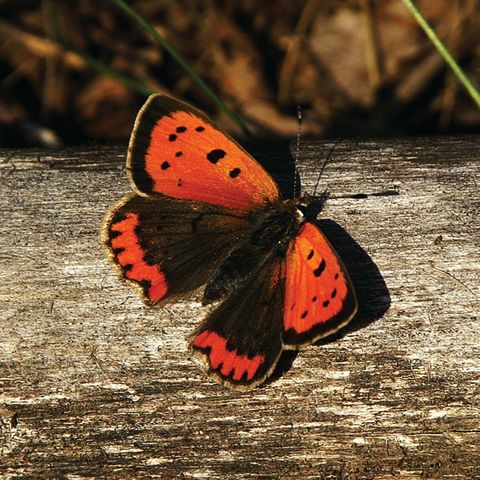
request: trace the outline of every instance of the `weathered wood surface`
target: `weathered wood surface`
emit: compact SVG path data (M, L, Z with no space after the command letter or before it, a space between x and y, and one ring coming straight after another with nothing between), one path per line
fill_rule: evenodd
M348 265L360 298L361 312L351 326L333 339L284 359L282 373L264 387L247 393L233 392L211 382L188 357L185 338L205 313L195 298L160 310L146 307L131 289L120 282L99 245L99 227L109 205L129 189L123 165L125 148L75 149L58 153L46 151L1 151L0 323L0 478L116 478L215 478L480 479L480 346L479 342L480 254L480 137L344 143L338 145L321 181L334 194L379 192L396 185L400 195L329 201L323 214L323 226ZM303 187L310 190L331 143L305 143L301 162Z

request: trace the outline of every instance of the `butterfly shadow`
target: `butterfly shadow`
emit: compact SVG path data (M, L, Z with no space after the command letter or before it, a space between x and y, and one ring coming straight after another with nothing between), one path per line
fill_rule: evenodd
M322 346L339 340L348 334L366 327L383 316L391 306L391 298L386 283L378 268L365 250L338 224L331 220L323 219L316 222L344 263L349 273L356 292L358 306L358 310L355 316L349 324L338 332L316 342L314 346ZM299 352L285 349L273 373L267 383L274 382L290 369Z
M383 316L388 310L391 304L391 299L388 288L380 271L370 256L342 227L332 220L325 219L318 222L319 227L342 259L349 273L356 292L358 307L357 314L347 326L328 338L320 340L316 345L321 345L335 341L350 333L366 327Z

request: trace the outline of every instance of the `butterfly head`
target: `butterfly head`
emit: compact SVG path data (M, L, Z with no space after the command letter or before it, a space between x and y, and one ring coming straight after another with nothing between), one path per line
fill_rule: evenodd
M319 195L313 195L307 194L301 197L294 199L296 207L303 217L301 221L307 220L314 221L323 209L326 201L328 197L328 193L326 191Z

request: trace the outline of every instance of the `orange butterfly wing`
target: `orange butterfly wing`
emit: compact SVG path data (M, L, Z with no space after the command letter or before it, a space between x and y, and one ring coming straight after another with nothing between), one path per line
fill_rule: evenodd
M321 231L312 223L306 222L302 226L297 236L293 239L287 252L286 267L286 286L284 308L284 326L283 341L284 345L296 348L313 343L317 340L335 332L347 324L355 314L357 310L357 302L354 290L347 271L340 259Z
M161 194L175 198L208 203L242 211L253 210L279 198L280 194L277 185L263 167L230 137L216 128L204 114L187 104L166 96L152 94L138 114L130 142L127 164L134 190L141 195Z

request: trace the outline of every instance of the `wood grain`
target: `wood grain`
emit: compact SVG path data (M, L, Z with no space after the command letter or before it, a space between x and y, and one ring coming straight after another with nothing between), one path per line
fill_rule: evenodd
M187 355L185 338L207 312L198 302L199 295L162 309L147 308L130 288L120 282L99 245L99 227L110 204L129 190L123 165L125 148L86 148L57 151L0 151L1 212L0 261L0 477L5 478L114 478L175 478L456 479L480 479L480 354L479 331L480 293L480 137L344 142L337 145L320 183L333 194L372 193L397 188L399 195L330 199L322 215L322 227L346 262L358 292L361 310L354 323L334 338L282 359L282 368L270 384L248 393L233 392L210 382ZM303 186L310 193L332 142L304 143L299 167ZM257 152L275 161L286 157L285 148L269 146Z

